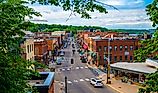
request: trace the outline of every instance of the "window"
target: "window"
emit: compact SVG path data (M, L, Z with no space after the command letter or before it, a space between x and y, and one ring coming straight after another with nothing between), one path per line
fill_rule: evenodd
M130 60L132 61L133 60L133 56L130 56Z
M120 49L121 52L123 48L123 47L121 44Z
M27 45L27 51L29 54L29 45Z
M108 54L105 54L104 56L104 60L107 61L108 57Z
M117 56L114 56L114 61L117 62Z
M122 56L120 56L120 61L122 61Z
M112 50L112 46L108 47L110 48L110 53Z
M138 47L138 46L136 46L135 48L137 51Z
M32 52L34 48L34 47L32 43Z
M128 46L126 45L125 47L125 51L127 51L128 50Z
M100 61L101 60L101 56L100 55L98 60Z
M125 60L128 60L128 56L126 54L125 56Z
M112 61L112 55L110 55L110 61Z
M101 51L101 46L99 46L98 51Z
M117 51L117 46L116 47L115 45L114 50Z
M32 49L32 45L30 43L30 53Z
M130 49L131 50L133 50L133 46L131 44Z
M104 46L104 50L106 53L107 49L107 46Z

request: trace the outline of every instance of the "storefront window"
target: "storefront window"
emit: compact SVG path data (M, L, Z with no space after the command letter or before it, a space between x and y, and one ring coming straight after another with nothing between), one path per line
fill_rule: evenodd
M123 47L121 44L120 49L121 52L123 48Z
M117 51L117 46L114 47L115 51Z

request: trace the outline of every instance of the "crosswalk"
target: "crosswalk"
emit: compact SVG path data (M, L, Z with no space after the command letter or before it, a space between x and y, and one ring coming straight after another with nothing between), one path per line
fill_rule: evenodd
M85 82L90 82L90 78L84 78L86 79L79 78L81 79L76 80L78 79L72 80L68 80L67 83L70 84L81 82L87 81Z
M88 67L86 65L85 67L81 66L82 67L76 66L78 67L71 67L61 68L57 69L56 73L57 72L61 72L74 70L72 71L76 70L83 69L88 69Z

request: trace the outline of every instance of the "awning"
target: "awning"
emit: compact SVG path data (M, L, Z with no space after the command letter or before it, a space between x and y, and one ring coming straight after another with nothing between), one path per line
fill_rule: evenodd
M95 55L97 54L93 52L91 55L93 57L97 56Z
M89 47L85 44L83 44L83 47L86 51L88 48Z
M80 54L83 55L84 53L84 51L81 51Z

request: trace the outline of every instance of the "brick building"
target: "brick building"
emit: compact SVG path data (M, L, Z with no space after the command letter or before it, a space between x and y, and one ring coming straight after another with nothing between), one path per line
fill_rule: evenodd
M47 49L48 51L48 46L46 40L42 39L36 39L34 40L35 54L35 60L44 64L48 65L48 52Z
M139 45L138 44L139 38L137 37L130 37L128 33L124 33L108 32L79 32L77 36L78 37L78 41L81 45L82 46L88 46L88 50L90 51L89 55L91 55L90 57L90 59L88 55L87 57L91 60L88 60L92 63L96 64L97 66L107 64L108 54L108 45L109 47L110 53L109 55L110 63L121 62L133 62L134 58L133 53L134 55L134 50L138 49Z
M91 46L90 46L92 51L95 52L95 53L97 57L96 63L94 64L99 65L104 65L106 63L107 65L108 51L108 47L110 52L110 54L109 54L110 56L109 55L110 60L110 63L123 62L133 62L134 58L134 50L138 49L138 39L111 39L113 40L105 39L93 39L92 42Z

